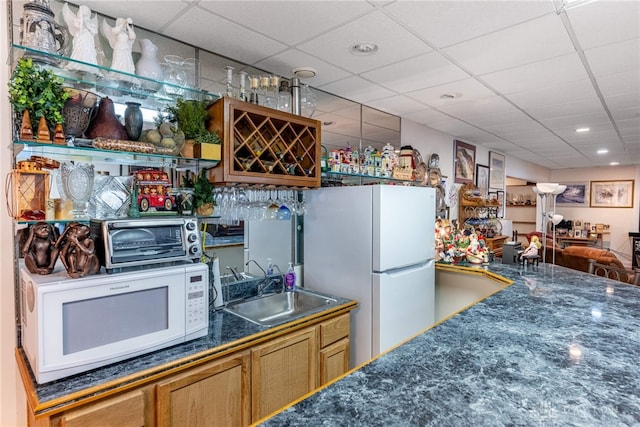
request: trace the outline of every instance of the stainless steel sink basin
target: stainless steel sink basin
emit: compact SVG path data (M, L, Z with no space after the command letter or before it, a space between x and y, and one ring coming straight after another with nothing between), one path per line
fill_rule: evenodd
M273 326L304 317L311 314L321 311L331 306L338 305L338 300L308 291L302 290L297 290L293 292L285 292L261 297L231 304L224 309L229 312L259 325L268 326Z

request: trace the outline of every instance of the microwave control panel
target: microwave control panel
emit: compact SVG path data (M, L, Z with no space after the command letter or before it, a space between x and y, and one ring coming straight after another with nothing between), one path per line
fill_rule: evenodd
M208 306L208 270L204 264L194 264L194 266L203 267L194 270L188 268L185 276L186 284L186 297L185 301L186 307L186 323L187 339L199 336L203 336L207 334L209 317ZM197 335L191 336L192 333Z

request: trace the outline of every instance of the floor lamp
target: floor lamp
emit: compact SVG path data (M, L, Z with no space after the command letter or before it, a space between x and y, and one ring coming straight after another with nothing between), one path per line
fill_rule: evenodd
M567 187L558 183L537 183L535 187L533 187L533 191L540 196L541 200L542 218L543 255L543 263L546 263L547 231L548 219L556 219L558 223L562 220L562 217L555 215L555 212L547 212L547 199L549 196L553 196L553 206L555 211L555 204L557 195L562 193ZM553 261L555 264L555 244L552 249L553 251ZM553 225L554 240L555 242L555 226L557 223Z

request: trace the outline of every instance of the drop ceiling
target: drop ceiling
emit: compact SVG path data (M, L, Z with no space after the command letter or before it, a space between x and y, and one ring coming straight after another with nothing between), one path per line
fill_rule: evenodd
M114 17L129 16L140 26L266 71L289 78L292 67L307 66L317 69L317 76L304 81L311 86L433 128L470 143L553 169L602 166L618 161L620 165L640 164L640 2L635 0L564 1L560 0L508 1L292 1L132 0L104 1L78 1L88 5L94 10ZM376 43L380 48L374 56L353 55L348 48L357 43ZM591 128L587 133L575 133L581 126ZM607 155L596 154L599 149L608 149Z

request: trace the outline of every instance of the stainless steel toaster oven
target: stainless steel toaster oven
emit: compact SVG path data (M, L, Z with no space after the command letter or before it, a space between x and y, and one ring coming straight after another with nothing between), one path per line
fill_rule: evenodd
M108 273L118 272L159 266L172 265L186 261L199 259L202 254L200 236L197 219L185 217L172 217L168 218L156 217L140 218L91 220L91 229L97 252L102 264Z

